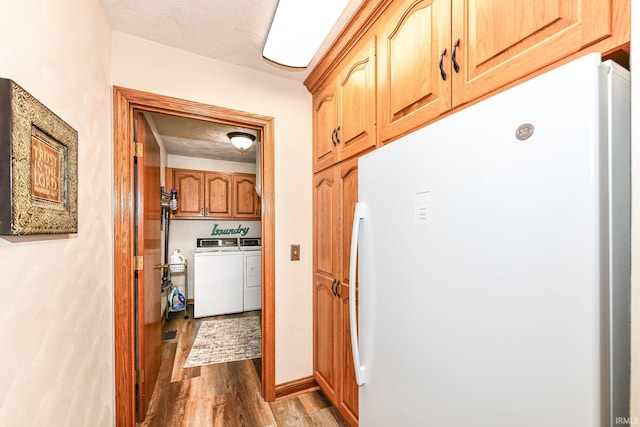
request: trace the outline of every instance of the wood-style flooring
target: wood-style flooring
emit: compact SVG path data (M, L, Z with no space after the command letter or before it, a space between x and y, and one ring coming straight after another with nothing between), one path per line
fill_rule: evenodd
M261 359L256 359L186 368L182 367L188 355L201 321L192 317L192 307L189 306L190 318L185 320L182 312L171 313L169 319L163 326L163 331L177 330L176 338L162 342L162 360L158 381L151 400L145 420L139 427L267 427L347 426L335 409L319 390L309 392L274 402L265 402L260 395ZM224 317L259 315L259 311Z

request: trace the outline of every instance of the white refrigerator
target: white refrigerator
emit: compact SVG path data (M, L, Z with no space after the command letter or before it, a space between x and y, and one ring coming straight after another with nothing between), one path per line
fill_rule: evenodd
M352 237L352 263L358 258L358 328L352 328L352 343L359 391L360 427L418 426L433 427L461 426L518 427L614 426L628 423L629 369L630 208L630 91L628 71L593 54L571 62L441 120L363 156L359 161L359 192ZM351 324L356 323L355 287L351 286ZM351 283L355 283L356 266L351 264Z

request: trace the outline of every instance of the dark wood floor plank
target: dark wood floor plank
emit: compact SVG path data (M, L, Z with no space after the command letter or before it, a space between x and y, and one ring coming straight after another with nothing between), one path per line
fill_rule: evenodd
M313 413L320 410L331 406L331 404L325 396L318 389L316 391L305 393L298 397L308 413Z
M174 382L183 380L189 378L197 377L199 374L199 367L185 369L183 366L188 356L195 338L194 323L191 317L188 320L173 317L172 324L177 323L177 331L178 345L172 370L171 382Z
M277 427L310 427L314 426L314 422L306 411L304 406L297 396L289 399L273 402L269 404L277 423Z
M145 421L138 427L276 427L347 426L320 391L313 391L271 403L266 402L261 398L260 359L248 360L200 366L192 368L183 368L200 325L203 319L183 319L183 313L175 313L164 323L163 330L177 330L176 339L162 341L162 360L159 377L149 407ZM259 311L221 317L228 318L261 315ZM192 317L192 305L188 309Z
M239 405L244 409L245 417L249 426L258 426L275 425L275 420L269 406L261 397L261 390L259 378L251 360L240 361L229 363L230 377L235 380L235 390Z
M333 406L332 406L321 409L309 415L314 422L313 426L332 427L349 427L342 419Z

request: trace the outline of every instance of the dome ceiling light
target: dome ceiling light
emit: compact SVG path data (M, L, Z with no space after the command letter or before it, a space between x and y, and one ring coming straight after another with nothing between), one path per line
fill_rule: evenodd
M227 134L230 140L232 145L237 149L241 151L245 151L251 148L256 138L254 135L248 133L242 132L231 132Z

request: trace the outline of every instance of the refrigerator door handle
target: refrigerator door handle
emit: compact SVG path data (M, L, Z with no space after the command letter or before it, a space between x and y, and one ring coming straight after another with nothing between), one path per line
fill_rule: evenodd
M366 375L367 371L365 367L361 365L360 360L358 341L356 299L356 275L357 253L361 219L365 219L366 213L366 205L358 201L355 206L352 232L349 277L349 311L352 353L354 364L356 383L360 386L366 382Z

